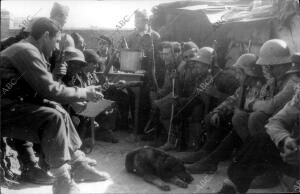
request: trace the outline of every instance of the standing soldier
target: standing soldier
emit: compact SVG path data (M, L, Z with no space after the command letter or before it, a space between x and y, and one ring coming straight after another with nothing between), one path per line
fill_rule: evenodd
M157 108L160 110L160 120L166 130L169 130L170 124L170 118L172 102L173 102L172 97L173 89L175 90L174 93L177 94L178 92L178 86L179 82L176 70L179 63L178 60L181 54L181 47L180 43L176 42L163 42L160 44L161 48L160 55L165 64L166 68L164 83L163 85L156 93L152 92L150 93L152 104L153 102L154 109ZM168 142L160 149L169 150L175 148L175 141L173 137L172 142ZM174 88L173 86L174 83Z
M161 69L163 67L156 67L157 57L157 48L160 40L160 36L158 33L151 29L150 22L150 18L146 10L135 10L135 30L127 37L127 41L129 49L142 51L144 56L142 62L142 69L145 70L144 85L143 90L141 90L141 96L140 107L141 107L139 111L140 115L144 115L140 119L140 124L139 128L143 129L149 117L149 111L151 108L149 94L150 91L155 91L158 89L158 85L156 77L156 68Z

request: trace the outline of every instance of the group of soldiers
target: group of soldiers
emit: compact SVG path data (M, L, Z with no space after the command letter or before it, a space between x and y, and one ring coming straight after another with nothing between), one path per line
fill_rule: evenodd
M180 157L192 174L215 173L220 162L229 158L233 160L228 169L228 176L219 193L244 193L250 188L271 187L278 183L283 173L299 179L299 142L297 137L300 127L300 53L291 54L287 44L283 40L277 39L268 40L262 46L258 56L248 53L241 55L233 66L224 70L218 64L216 48L210 47L199 47L191 41L181 43L174 41L161 41L159 34L150 28L148 15L143 11L135 11L135 30L126 38L129 49L143 50L146 59L142 66L145 71L145 76L141 94L141 109L139 113L146 117L145 131L160 131L161 143L159 148L167 151L181 147L183 143L199 148L197 151L185 154ZM86 156L81 150L86 131L91 125L102 126L100 137L106 136L112 142L118 142L111 130L118 119L122 120L120 128L129 128L128 116L133 98L130 89L126 90L113 87L105 88L102 84L107 82L104 77L104 82L96 74L99 64L110 65L115 61L114 49L108 48L102 56L92 49L87 49L83 38L77 33L67 34L62 32L69 10L65 6L55 3L49 18L36 18L26 29L28 37L8 45L1 53L1 134L5 137L13 138L23 166L22 175L32 182L40 184L53 184L53 193L77 193L79 190L74 181L103 181L108 179L109 175L95 169L96 161ZM86 108L87 101L99 102L104 97L115 101L117 106L98 115L95 120L77 114ZM3 88L13 81L14 85L4 91ZM184 130L190 133L189 138L184 138ZM37 162L34 147L39 154L39 162ZM199 145L199 138L204 138L203 145ZM108 40L102 44L111 45ZM165 73L157 73L163 68ZM109 49L112 55L106 54ZM52 176L46 173L48 169Z

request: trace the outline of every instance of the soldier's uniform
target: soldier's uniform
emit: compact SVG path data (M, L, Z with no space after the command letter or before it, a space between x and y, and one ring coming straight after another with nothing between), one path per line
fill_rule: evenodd
M150 91L154 91L158 88L158 84L156 76L158 72L162 72L163 68L158 62L157 48L160 40L160 35L149 27L149 17L146 11L137 10L135 13L135 21L142 21L145 28L144 31L139 31L138 27L131 33L129 35L126 39L128 44L129 49L142 51L144 56L142 60L141 69L145 70L145 74L143 78L143 89L140 94L141 98L139 108L140 106L139 115L140 115L139 120L139 129L143 129L149 119L151 104L149 95ZM142 131L138 131L139 135L143 133ZM154 52L154 57L152 56ZM158 74L163 75L163 73Z
M263 174L267 169L272 168L281 171L289 176L293 177L298 181L300 177L299 168L299 149L295 150L294 157L290 156L289 160L284 153L284 142L286 138L292 138L296 139L299 138L300 121L300 90L299 88L292 100L285 105L280 111L271 118L266 126L267 132L269 134L257 134L251 137L237 156L235 161L230 166L228 169L228 174L230 181L225 181L221 191L226 191L230 190L236 192L245 193L249 188L252 181L258 176ZM295 192L295 186L290 192Z
M9 91L5 92L2 90L1 102L2 122L2 132L5 136L32 141L32 142L41 143L46 160L52 168L59 167L64 164L66 160L71 160L70 150L74 152L79 149L81 145L81 141L69 116L58 104L48 100L45 104L44 96L51 100L56 100L63 103L81 101L85 99L87 90L79 88L68 88L53 81L52 76L47 70L49 65L42 54L34 45L36 44L34 40L28 39L14 45L1 52L1 77L2 87L14 79L14 84ZM37 135L43 133L42 137Z
M245 77L245 80L240 80L241 85L232 96L229 97L214 109L211 113L207 115L205 121L208 128L208 138L201 150L189 156L183 158L186 163L195 163L187 167L193 173L202 173L216 170L219 161L220 161L232 153L233 148L239 146L240 139L234 131L231 131L232 127L228 122L232 119L233 127L235 127L234 123L237 115L244 114L249 114L250 111L248 105L248 101L259 97L260 90L264 82L262 72L260 67L255 65L257 58L254 54L243 54L234 65L237 69L241 69ZM219 122L218 127L211 123L211 119L216 113L219 118Z
M236 125L235 129L242 139L245 140L249 135L253 135L259 133L265 133L265 129L264 127L270 117L280 110L291 99L294 94L294 87L300 80L298 72L287 71L282 73L281 77L275 77L272 82L267 81L260 91L258 99L257 97L245 103L253 113L247 117L242 113L238 119L233 125ZM287 67L289 67L289 62L291 65L291 60L289 52L285 42L280 40L270 40L265 43L261 49L260 53L260 57L257 63L263 65L270 65L276 67L277 64L287 64ZM275 54L272 52L277 52Z

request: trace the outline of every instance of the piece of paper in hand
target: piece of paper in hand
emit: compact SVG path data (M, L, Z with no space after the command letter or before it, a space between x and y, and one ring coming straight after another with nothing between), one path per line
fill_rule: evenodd
M86 108L81 112L77 114L87 117L95 117L102 112L112 105L113 102L114 104L114 101L110 101L110 100L103 99L98 102L88 102Z

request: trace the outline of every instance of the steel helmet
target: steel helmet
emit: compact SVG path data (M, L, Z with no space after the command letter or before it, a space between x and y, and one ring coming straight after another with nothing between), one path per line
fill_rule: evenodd
M294 53L291 58L291 60L293 64L292 63L291 69L286 72L287 74L292 73L296 73L300 72L300 52L296 52L298 53Z
M65 54L65 61L79 61L83 63L83 64L87 64L86 63L84 55L80 50L73 47L68 47L64 50Z
M233 67L238 68L244 69L243 70L246 75L247 75L255 77L263 77L262 69L260 66L256 65L256 62L258 58L255 54L249 53L248 53L240 56L237 60L235 64L233 64Z
M211 64L213 52L214 52L214 49L210 47L202 47L199 51L196 56L190 59L190 61L197 61L208 65Z
M278 39L273 39L265 42L260 49L259 56L259 60L258 58L257 64L262 65L277 65L282 64L291 63L291 58L289 49L287 44L285 41Z

